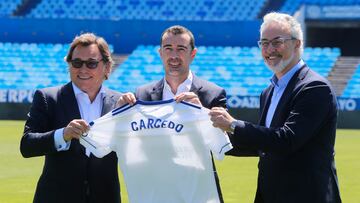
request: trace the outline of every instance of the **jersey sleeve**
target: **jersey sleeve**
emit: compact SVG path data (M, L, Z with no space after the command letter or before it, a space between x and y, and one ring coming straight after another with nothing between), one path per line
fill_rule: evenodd
M81 136L80 141L81 144L87 149L95 156L99 158L101 158L113 151L115 142L113 140L115 135L112 127L113 123L111 119L111 115L110 114L106 114L106 115L90 123L91 126L89 131L88 134Z
M225 132L218 128L213 127L212 123L208 114L209 110L203 109L203 114L205 114L200 124L201 133L206 144L212 152L216 159L221 160L224 158L226 152L232 149L233 147L228 136Z

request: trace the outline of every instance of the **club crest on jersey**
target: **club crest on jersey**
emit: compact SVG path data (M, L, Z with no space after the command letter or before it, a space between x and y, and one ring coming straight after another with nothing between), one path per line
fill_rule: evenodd
M138 131L147 129L162 128L167 128L175 130L178 133L180 133L184 126L181 124L177 124L172 121L165 120L159 119L148 118L146 119L140 119L139 121L135 121L131 122L131 127L133 131Z

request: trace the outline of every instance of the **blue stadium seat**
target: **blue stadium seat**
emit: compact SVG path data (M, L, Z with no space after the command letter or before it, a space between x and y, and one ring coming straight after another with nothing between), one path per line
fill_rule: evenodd
M286 0L280 10L280 12L286 12L284 13L294 14L301 6L302 5L307 5L305 4L312 5L318 5L322 6L327 5L360 5L360 0Z
M345 97L356 98L360 98L360 64L359 64L352 77L348 82L344 91L342 95L340 96Z
M21 4L22 0L4 0L0 1L0 16L3 17L11 16L12 14L16 9L19 4Z
M0 53L8 53L1 56L0 59L0 75L5 79L0 83L0 88L25 89L32 89L42 87L53 86L63 84L68 81L67 64L63 61L63 57L66 55L69 45L55 44L46 44L8 43L0 43Z
M262 59L260 51L258 47L242 47L200 46L196 57L191 65L191 70L197 75L202 78L207 79L225 88L229 94L248 95L258 95L261 91L269 82L272 73L265 65ZM35 88L59 85L68 81L67 63L63 61L63 57L66 55L69 45L57 44L52 44L0 43L0 88ZM161 79L164 73L163 67L157 51L160 46L140 45L128 57L122 64L120 68L117 67L105 84L119 91L124 92L135 90L136 87L149 82ZM325 76L327 76L340 53L340 50L335 48L305 48L304 56L308 64L316 71ZM353 89L360 89L358 85L360 81L360 68L358 68L357 73L349 83L348 87L344 94L353 95L355 90Z
M190 0L135 0L121 1L99 0L76 1L72 0L60 0L58 1L42 1L26 16L37 18L64 18L87 19L117 19L115 20L128 19L157 20L180 20L223 21L246 20L251 20L256 19L266 0L253 1L251 0L225 0L221 1L209 0L200 0L196 1Z

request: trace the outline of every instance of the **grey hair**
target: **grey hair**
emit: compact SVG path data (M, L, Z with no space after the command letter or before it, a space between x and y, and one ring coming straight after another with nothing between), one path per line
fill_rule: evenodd
M266 14L263 18L263 22L260 28L260 33L262 36L263 31L267 25L271 23L271 22L275 22L279 24L286 24L290 26L291 32L291 36L299 40L300 40L301 43L299 49L299 54L302 55L303 51L303 31L302 31L300 23L292 16L284 13L273 12Z

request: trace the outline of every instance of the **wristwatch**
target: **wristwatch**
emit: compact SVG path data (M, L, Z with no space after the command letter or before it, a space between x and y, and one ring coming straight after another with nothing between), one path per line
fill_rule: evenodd
M234 133L236 127L238 122L239 121L235 120L231 122L230 127L230 132L233 133Z

